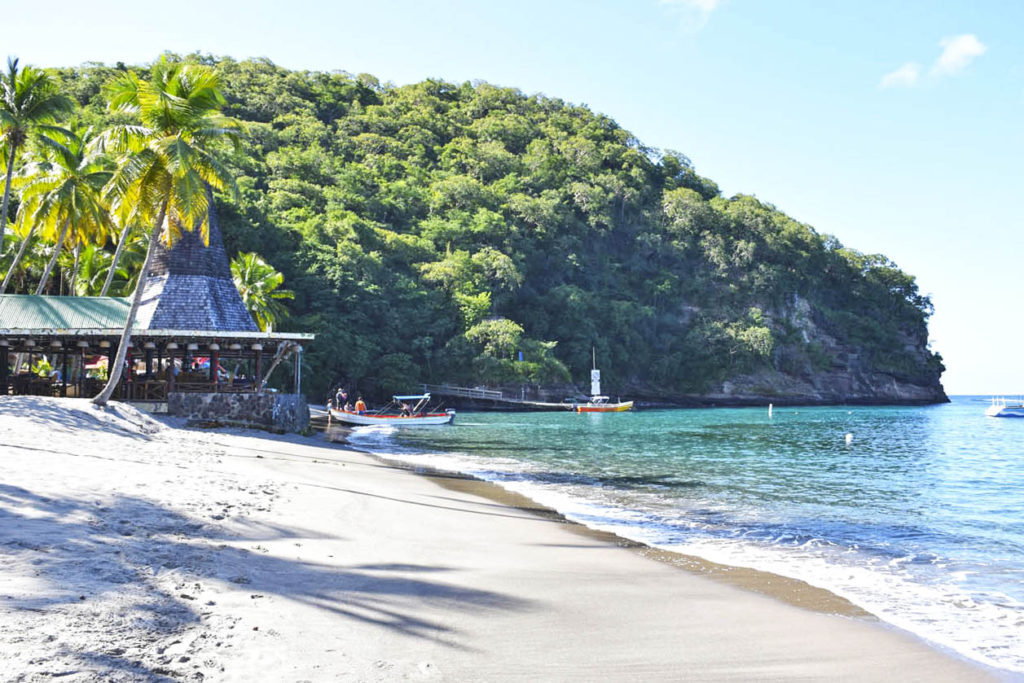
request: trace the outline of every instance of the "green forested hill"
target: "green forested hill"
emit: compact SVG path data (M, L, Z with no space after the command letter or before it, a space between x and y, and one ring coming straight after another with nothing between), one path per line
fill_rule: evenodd
M683 154L649 148L609 118L578 105L494 85L429 81L395 88L367 75L288 71L267 61L203 60L218 64L229 103L224 112L248 123L247 136L233 159L241 196L217 200L229 252L256 251L285 274L285 286L297 293L283 328L316 332L303 385L316 397L341 380L368 392L412 389L418 381L482 384L585 382L594 346L610 392L654 396L737 393L800 397L816 392L830 400L909 397L902 388L890 397L885 386L914 387L914 400L941 399L941 361L925 347L930 302L918 292L914 280L883 256L859 254L751 196L722 197L714 182L698 175ZM106 117L100 86L113 68L90 65L60 71L63 87L83 105L78 118L101 126Z

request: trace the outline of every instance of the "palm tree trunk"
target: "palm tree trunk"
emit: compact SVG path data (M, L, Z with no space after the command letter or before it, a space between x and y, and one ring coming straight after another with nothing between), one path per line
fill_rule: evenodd
M73 296L77 296L77 285L80 268L80 261L82 245L82 241L80 240L75 247L74 264L71 278L69 295Z
M43 291L59 255L70 224L70 218L66 218L52 256L45 269L36 291L36 295L41 295Z
M120 380L126 355L131 339L131 331L142 299L147 273L150 266L166 215L168 203L166 200L162 206L152 233L146 256L132 299L124 329L121 335L115 359L108 369L108 381L102 392L92 400L93 404L100 407L106 406Z
M7 164L6 175L2 204L2 208L0 208L0 253L2 253L4 238L4 234L6 227L8 214L9 198L16 150L16 146L12 144Z
M122 230L120 236L104 285L99 295L106 296L113 279L120 258L128 237L129 226L127 223Z
M20 248L3 280L2 284L0 284L0 294L4 293L13 275L21 261L34 234L36 227L34 224L22 243Z

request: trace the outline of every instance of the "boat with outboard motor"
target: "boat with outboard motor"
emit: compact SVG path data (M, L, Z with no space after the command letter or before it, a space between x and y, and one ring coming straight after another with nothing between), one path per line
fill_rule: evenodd
M408 426L433 426L453 423L456 413L455 409L428 411L427 405L431 397L429 393L414 395L395 395L391 404L375 412L348 410L331 406L330 411L331 418L340 422L354 426L387 425L407 427Z

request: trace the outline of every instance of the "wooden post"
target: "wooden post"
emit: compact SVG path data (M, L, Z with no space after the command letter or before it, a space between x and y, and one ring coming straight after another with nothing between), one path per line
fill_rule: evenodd
M86 346L79 346L79 362L78 385L77 396L82 397L84 393L85 382Z
M123 373L125 378L124 381L124 400L130 400L133 398L134 378L134 360L132 350L128 349L126 352L127 371Z
M108 378L109 376L117 355L117 342L111 344L108 348L107 354L108 366Z
M67 349L63 348L61 354L61 397L67 397L68 375L68 358Z
M174 391L175 375L175 348L168 348L167 384L168 390L168 394Z
M0 375L0 396L6 396L9 391L9 377L10 373L9 364L9 348L5 340L0 347Z
M219 383L219 375L218 371L219 361L219 345L215 344L211 344L210 349L211 353L210 358L210 378L213 384L214 392L218 391Z
M261 389L263 380L262 375L262 346L261 346L255 350L255 365L254 382L257 392Z

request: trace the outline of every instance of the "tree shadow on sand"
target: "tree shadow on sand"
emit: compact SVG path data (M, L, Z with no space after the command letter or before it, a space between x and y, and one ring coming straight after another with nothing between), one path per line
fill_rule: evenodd
M92 430L101 431L106 434L114 433L121 437L145 441L150 440L150 436L164 427L151 418L114 402L103 408L94 407L91 403L80 399L53 400L36 397L0 397L0 411L10 412L41 431L54 432L82 433ZM127 428L130 424L134 429Z
M28 678L90 671L100 678L160 680L202 679L200 665L218 670L212 640L238 620L205 596L203 582L236 584L257 599L278 597L309 605L339 616L417 638L429 639L459 649L458 633L443 624L415 615L425 605L464 612L524 610L530 603L509 595L455 586L435 580L449 568L406 564L387 564L340 567L270 556L258 542L310 538L304 530L252 522L236 525L242 535L179 513L145 498L122 495L103 499L49 498L15 486L0 484L0 577L8 578L0 586L0 651L20 652L19 643L46 643L47 657L16 662ZM181 658L175 650L184 639L212 638L200 656ZM258 544L248 550L227 543Z

